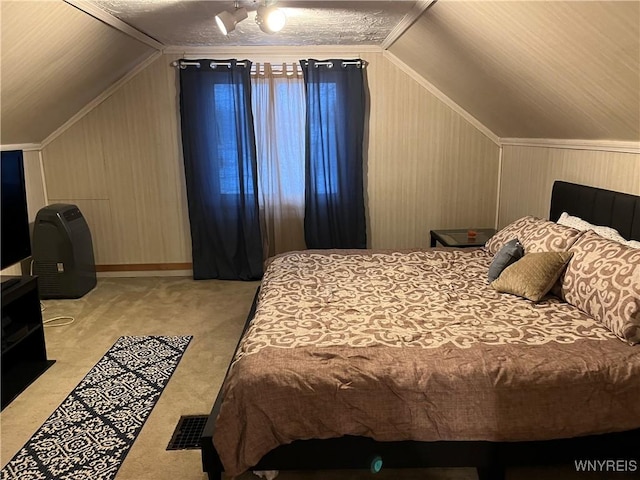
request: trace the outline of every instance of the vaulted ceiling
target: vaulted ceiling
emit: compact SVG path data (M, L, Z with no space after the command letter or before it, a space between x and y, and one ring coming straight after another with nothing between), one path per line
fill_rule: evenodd
M440 1L417 21L389 50L501 137L640 140L640 1L564 1L470 2Z
M1 116L0 144L39 143L130 70L139 62L156 50L103 23L62 1L39 2L35 1L3 1L0 5L1 24L0 63L0 98Z
M120 0L15 1L1 0L0 89L1 121L0 144L39 143L144 60L163 51L165 47L244 47L268 50L269 46L348 45L386 49L499 137L597 139L640 141L640 1L472 1L440 0L432 5L430 1L278 1L288 17L286 29L275 35L262 34L253 20L258 1L243 0L238 3L248 8L250 17L226 37L217 32L212 18L218 12L235 8L232 1Z

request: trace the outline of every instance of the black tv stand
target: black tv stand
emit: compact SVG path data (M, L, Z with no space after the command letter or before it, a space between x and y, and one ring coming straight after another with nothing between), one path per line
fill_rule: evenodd
M14 277L2 281L0 285L1 289L1 291L4 291L9 288L19 283L20 279L16 277Z
M37 280L36 276L23 276L21 277L2 277L2 305L1 324L2 328L1 353L1 409L5 408L12 401L56 361L47 359Z

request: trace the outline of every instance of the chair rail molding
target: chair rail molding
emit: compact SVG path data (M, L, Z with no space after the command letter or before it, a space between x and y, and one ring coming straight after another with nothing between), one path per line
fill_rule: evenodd
M39 151L42 149L42 145L37 143L27 143L25 144L12 144L0 145L0 150L3 151L21 150L26 151Z
M500 138L500 144L503 146L517 146L547 148L564 149L603 151L625 153L640 154L640 141L593 140L567 139L552 139L530 138Z

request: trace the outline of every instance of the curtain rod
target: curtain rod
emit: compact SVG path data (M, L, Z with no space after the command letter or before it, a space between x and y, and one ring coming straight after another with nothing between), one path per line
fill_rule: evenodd
M180 61L175 61L171 63L172 66L177 67L184 69L188 66L195 66L199 69L201 65L200 62L192 61L186 61L182 60ZM213 69L217 68L219 66L227 66L227 68L231 68L232 64L231 62L219 62L211 61L208 66ZM241 66L246 66L245 62L236 62L236 65Z
M200 62L180 60L181 61L175 61L171 63L172 66L182 68L180 69L185 69L189 66L195 66L200 68ZM365 68L366 64L363 60L355 60L351 61L341 61L341 67L343 68L349 65L355 65L361 68ZM231 62L218 62L212 61L208 64L210 68L214 69L220 66L227 66L227 68L231 68L232 64ZM333 69L334 63L330 61L320 61L313 64L316 69L320 66L326 66ZM241 66L246 66L244 62L236 62L236 65ZM308 60L303 60L300 62L308 64Z
M350 61L341 61L341 67L343 68L349 65L355 65L361 68L365 68L366 62L362 60L354 60ZM317 68L320 66L326 66L329 68L333 68L334 64L332 61L318 61L314 63L314 67ZM308 64L309 60L302 60L301 62Z

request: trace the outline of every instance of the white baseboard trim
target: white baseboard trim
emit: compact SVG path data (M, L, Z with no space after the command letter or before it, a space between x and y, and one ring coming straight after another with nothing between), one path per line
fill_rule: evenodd
M500 142L502 146L517 146L547 148L561 149L584 150L601 151L627 153L640 154L640 142L626 141L598 140L562 139L517 138L500 138Z

